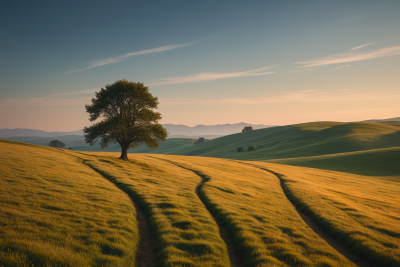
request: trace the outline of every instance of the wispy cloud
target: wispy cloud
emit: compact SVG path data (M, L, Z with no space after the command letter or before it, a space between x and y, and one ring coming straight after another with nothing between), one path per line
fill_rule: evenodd
M334 55L328 57L310 61L300 62L294 64L300 64L305 65L300 67L306 68L320 66L324 65L337 64L353 62L358 61L367 60L376 58L400 55L400 47L389 47L376 50L360 53L351 52Z
M278 94L269 96L253 97L222 98L218 99L214 98L210 99L188 98L159 98L160 102L160 106L191 105L208 105L212 104L225 105L247 105L260 104L283 103L304 102L302 103L313 102L349 102L385 100L400 100L400 94L396 91L386 91L366 93L353 93L348 89L340 89L333 92L328 92L317 90L306 90L294 92L285 92ZM32 108L45 107L77 106L82 107L90 102L91 97L87 96L73 99L66 98L60 95L49 95L49 96L20 99L14 98L0 98L0 112L9 112L13 110L30 109Z
M333 68L334 69L338 69L348 67L352 65L349 64L347 65L341 66Z
M192 105L201 104L199 105L211 104L240 105L263 104L276 103L303 102L318 102L341 101L368 101L373 100L400 99L400 93L392 92L368 93L355 93L351 94L347 93L339 93L335 92L329 93L316 90L304 90L306 91L291 92L283 93L271 96L263 97L238 98L216 99L181 98L160 98L160 105L164 106L175 105Z
M362 48L366 46L368 46L374 44L382 42L380 41L376 42L374 42L366 44L356 47L355 47L349 50L354 50Z
M222 79L240 77L251 76L255 76L272 74L276 72L263 72L264 70L269 69L275 66L270 66L254 70L246 71L242 72L226 73L202 73L189 76L181 77L177 77L167 78L150 81L147 85L152 86L171 84L175 84L195 82L201 82Z
M164 46L156 48L127 53L122 55L118 55L113 57L110 57L103 59L89 62L90 66L80 69L67 72L67 73L76 72L92 68L115 63L125 60L132 56L148 54L156 53L174 49L186 46L193 44L194 43L186 43L188 44L172 45Z

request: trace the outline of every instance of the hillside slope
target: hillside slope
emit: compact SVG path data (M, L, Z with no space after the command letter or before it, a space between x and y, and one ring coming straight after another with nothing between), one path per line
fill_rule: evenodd
M396 125L362 122L351 123L331 122L314 122L308 123L262 129L249 132L235 134L214 139L207 142L195 145L191 147L170 151L169 154L213 157L248 160L260 160L305 157L323 155L367 150L400 146L400 127ZM242 147L246 148L250 145L255 145L258 150L250 152L236 152L237 147Z
M74 157L66 154L62 150L4 140L0 139L0 266L130 266L135 265L136 253L138 248L139 238L135 209L130 198L110 182Z
M369 150L334 154L318 156L279 159L273 160L268 160L268 162L297 166L308 167L338 171L363 175L376 176L394 176L400 174L400 147L394 147L392 148L386 148Z

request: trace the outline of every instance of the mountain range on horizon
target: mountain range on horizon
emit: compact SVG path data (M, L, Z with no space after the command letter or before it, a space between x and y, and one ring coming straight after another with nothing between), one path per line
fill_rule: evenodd
M232 124L227 124L205 125L199 124L193 127L185 125L179 124L162 124L167 130L170 136L198 136L202 135L207 136L220 136L232 134L240 132L246 126L251 126L255 129L259 129L273 127L277 125L252 124L243 122ZM83 136L83 129L75 131L65 132L49 132L41 130L21 128L17 128L13 129L4 128L0 130L0 138L15 137L52 137L74 135ZM365 120L362 122L396 122L400 121L400 117L394 117L396 118L380 119L375 119Z
M241 122L242 123L230 124L204 125L200 124L192 127L184 125L166 124L162 124L167 130L170 135L183 135L187 136L210 135L218 135L218 136L231 134L239 132L246 126L251 126L255 129L259 129L271 127L275 125L252 124ZM32 137L52 137L72 135L83 135L83 129L75 131L65 132L49 132L41 130L20 128L11 129L5 128L0 130L0 138L11 137L23 137L27 136Z

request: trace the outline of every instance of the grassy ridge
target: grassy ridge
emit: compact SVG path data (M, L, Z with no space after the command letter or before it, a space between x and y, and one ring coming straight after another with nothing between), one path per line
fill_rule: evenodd
M127 266L135 264L135 257L138 244L138 236L135 211L130 199L114 185L74 158L65 154L61 150L0 140L0 240L0 266L53 266Z
M273 175L251 167L228 160L210 158L151 155L158 158L171 161L180 166L192 170L209 179L203 186L203 193L217 220L225 226L242 254L247 266L355 266L333 249L314 233L304 222L296 212L286 198L281 188L279 179ZM186 171L188 176L193 172ZM163 164L161 159L159 165Z
M298 166L308 167L338 171L356 174L372 176L388 176L387 179L394 175L393 180L397 180L398 176L400 173L400 147L394 147L392 148L387 148L361 151L328 155L297 158L292 158L272 160L268 160L268 162L275 163Z
M363 176L345 173L267 163L253 163L278 173L292 198L301 207L315 218L322 227L348 245L350 249L381 266L400 266L400 208L399 197L400 193L399 174L397 176L397 182L385 180L380 177Z
M139 155L131 156L130 162L125 162L118 159L116 153L91 153L87 155L82 153L68 152L83 158L88 165L116 183L142 206L147 215L151 229L156 241L156 266L230 266L227 248L220 236L218 227L214 220L197 196L195 191L197 186L201 183L201 178L196 175L174 165L154 159Z
M355 123L325 122L314 122L294 125L275 127L257 130L225 136L186 148L178 148L174 151L167 152L170 154L181 155L214 157L247 160L259 160L304 157L367 150L400 146L400 127L395 125L376 123L369 123L365 122ZM251 152L236 152L237 147L242 147L246 148L250 145L255 145L258 150Z

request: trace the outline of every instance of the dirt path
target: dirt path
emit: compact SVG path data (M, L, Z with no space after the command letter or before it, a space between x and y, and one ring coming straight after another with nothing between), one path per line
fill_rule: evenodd
M289 201L294 210L298 213L305 223L320 237L324 240L334 249L350 261L360 267L371 267L376 266L363 258L348 251L348 249L341 243L337 241L319 227L315 220L312 216L305 214L298 209L288 197L289 190L284 184L284 179L282 179L282 175L266 168L255 165L248 163L241 162L242 164L257 168L264 171L268 172L276 176L280 181L282 189L286 197Z
M139 245L136 257L136 267L154 267L155 265L154 261L155 255L155 243L154 239L151 234L151 232L148 226L148 222L147 218L145 214L138 204L130 197L131 200L136 210L138 224L139 236ZM108 178L100 171L93 167L89 164L85 163L85 160L78 157L76 157L82 160L82 163L89 167L96 172L102 176L106 179L113 183L118 187L118 185ZM120 190L124 192L123 188ZM125 192L128 196L130 195Z
M154 262L155 254L155 243L154 239L151 234L151 232L148 226L148 222L147 218L142 210L132 198L131 199L136 210L140 239L139 247L136 258L136 267L151 267L155 266Z
M232 240L225 228L220 224L218 222L215 217L211 212L203 198L201 192L203 186L210 178L200 172L186 167L169 160L153 157L151 158L162 160L174 165L192 172L201 178L202 180L196 188L196 193L199 199L203 204L218 226L221 237L226 244L228 249L228 252L231 264L232 267L244 267L246 266L243 261L238 250L236 249Z

